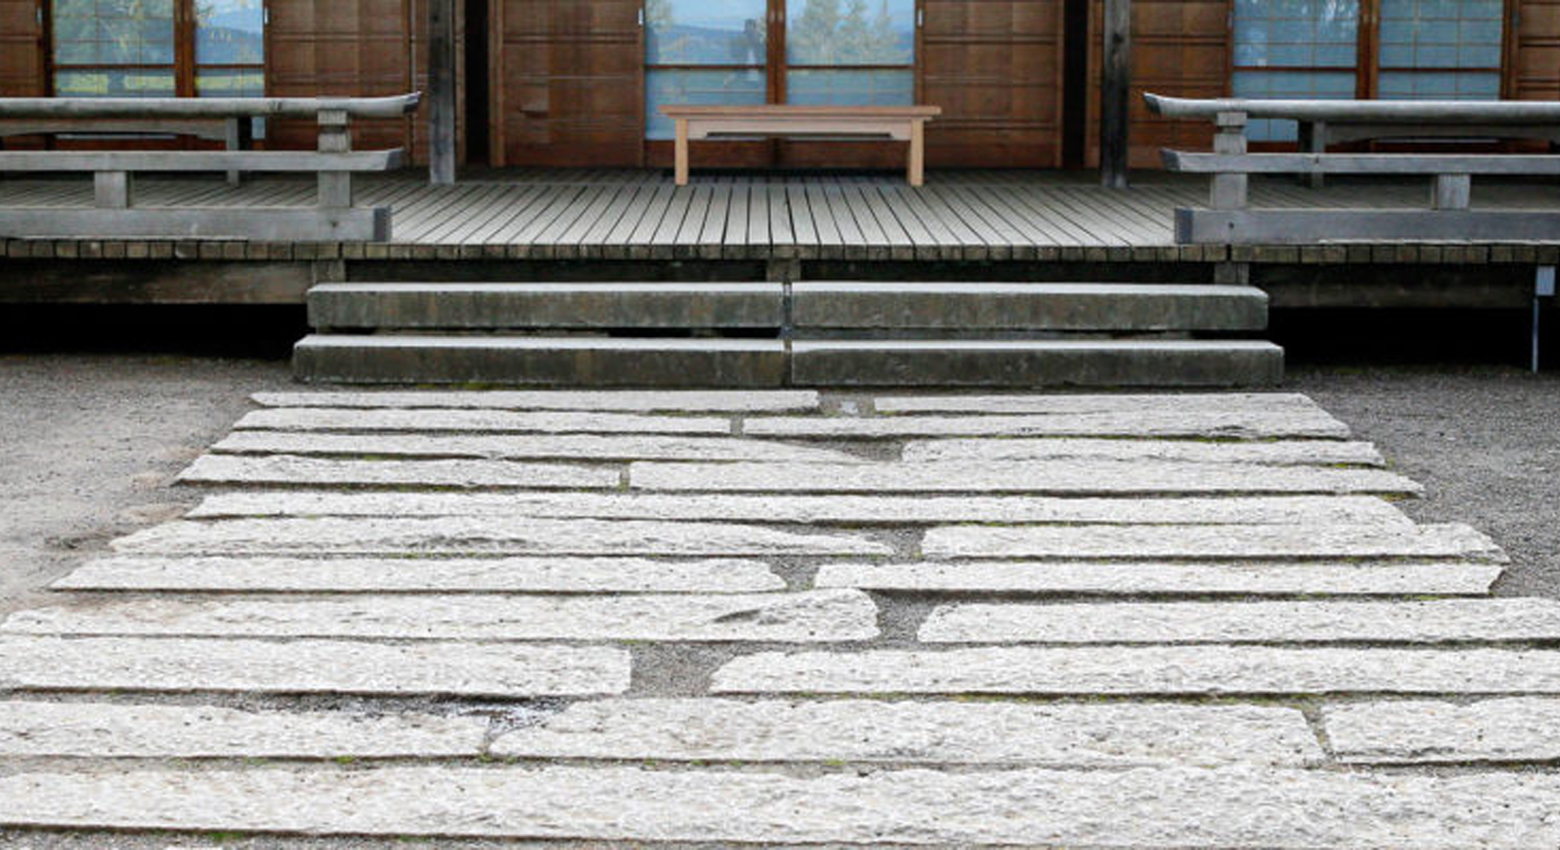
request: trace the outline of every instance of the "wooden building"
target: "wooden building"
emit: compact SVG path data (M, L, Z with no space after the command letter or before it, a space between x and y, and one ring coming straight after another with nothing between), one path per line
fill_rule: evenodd
M669 128L656 117L660 102L930 103L945 110L927 136L931 167L1056 167L1093 165L1097 160L1102 0L457 0L457 120L461 161L500 166L646 166L670 161ZM1131 16L1133 89L1187 95L1560 99L1560 0L1133 0ZM0 0L0 96L242 93L375 95L426 87L428 0ZM702 162L752 167L898 164L903 153L872 142L714 142L698 154ZM1131 162L1155 166L1159 147L1206 145L1207 125L1155 119L1132 98ZM410 118L359 128L359 145L404 145L425 156L423 122ZM281 125L265 128L265 145L284 147L312 142L312 128ZM1294 129L1259 125L1253 139L1283 145Z

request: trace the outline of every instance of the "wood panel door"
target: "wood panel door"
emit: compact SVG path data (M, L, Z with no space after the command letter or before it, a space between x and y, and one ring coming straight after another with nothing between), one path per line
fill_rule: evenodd
M1510 98L1524 100L1560 100L1560 0L1511 0L1516 18L1515 25L1509 30L1516 35L1508 40L1509 48L1508 70L1505 95Z
M640 22L641 0L493 0L492 43L491 148L495 165L568 167L575 166L628 167L642 165L644 153L643 43Z
M942 117L928 125L928 163L940 167L1056 167L1061 164L1064 45L1064 0L923 0L917 103L943 107Z
M1142 98L1144 92L1192 98L1222 97L1228 95L1232 57L1230 23L1232 10L1230 0L1134 0L1132 11L1132 83L1130 97L1130 131L1129 166L1136 168L1162 168L1160 149L1167 147L1200 150L1210 148L1213 133L1211 121L1175 121L1150 114ZM1103 4L1096 0L1091 14L1088 165L1099 165L1099 86Z
M11 97L44 96L49 92L45 74L45 49L41 0L0 0L0 96Z

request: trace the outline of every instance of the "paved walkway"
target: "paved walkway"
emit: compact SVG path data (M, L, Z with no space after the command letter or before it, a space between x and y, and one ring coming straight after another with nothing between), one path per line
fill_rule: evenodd
M839 397L806 393L272 393L183 478L212 492L188 517L132 535L58 583L59 604L10 616L0 627L0 826L620 841L1203 847L1555 847L1560 829L1560 601L1489 597L1505 557L1487 537L1463 525L1415 525L1391 503L1419 491L1327 413L1299 395Z

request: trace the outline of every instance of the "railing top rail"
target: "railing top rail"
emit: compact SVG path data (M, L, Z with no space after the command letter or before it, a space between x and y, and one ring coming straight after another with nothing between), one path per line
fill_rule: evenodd
M1560 123L1560 101L1394 101L1372 100L1292 100L1235 98L1191 99L1170 97L1147 93L1145 99L1150 111L1167 117L1213 119L1222 113L1243 113L1251 118L1270 118L1306 121L1352 121L1392 123L1432 122L1436 123L1501 124Z
M313 118L325 111L341 111L353 118L394 118L416 111L421 99L420 92L394 96L365 98L280 98L270 97L248 98L0 98L0 118L247 118Z

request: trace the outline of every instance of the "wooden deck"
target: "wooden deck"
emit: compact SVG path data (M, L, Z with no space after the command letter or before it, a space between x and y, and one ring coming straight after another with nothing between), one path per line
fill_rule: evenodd
M633 259L740 259L773 258L889 260L1101 260L1115 248L1160 259L1223 259L1199 248L1172 246L1172 208L1205 203L1207 179L1158 173L1142 174L1130 191L1100 189L1093 172L933 172L923 189L909 189L898 176L697 175L690 186L676 188L668 171L518 170L467 174L455 186L431 187L419 172L360 179L359 203L393 207L395 239L389 245L348 246L342 256L447 259L498 257ZM138 197L145 206L310 205L315 191L313 181L260 177L235 190L215 176L209 179L146 179L138 182ZM1421 181L1337 182L1322 191L1303 188L1287 178L1253 181L1253 205L1283 207L1344 206L1423 208L1428 190ZM0 205L91 205L92 187L88 179L0 180ZM1560 188L1552 184L1487 183L1475 187L1475 207L1553 209L1560 205ZM254 254L225 248L221 258L255 259Z

